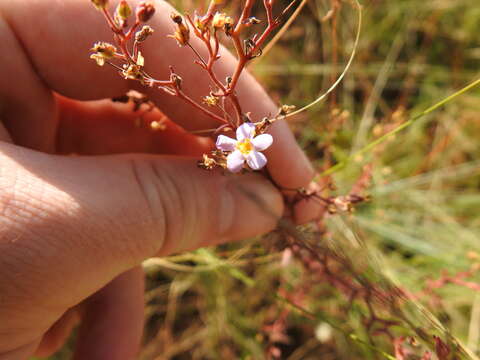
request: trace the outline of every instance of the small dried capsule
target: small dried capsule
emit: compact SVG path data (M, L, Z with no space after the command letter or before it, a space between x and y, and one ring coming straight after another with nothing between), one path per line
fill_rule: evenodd
M142 1L138 6L136 10L136 13L137 21L142 22L146 22L150 20L153 16L155 12L155 7L153 3L149 1Z
M128 19L128 17L132 14L132 10L130 6L126 0L122 0L117 7L116 11L116 15L121 19L124 21Z
M135 40L139 42L143 42L144 41L155 32L154 31L150 26L143 26L142 29L135 34Z

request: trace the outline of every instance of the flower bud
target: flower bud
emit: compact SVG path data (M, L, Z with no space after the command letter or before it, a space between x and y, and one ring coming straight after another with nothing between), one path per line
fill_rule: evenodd
M91 1L96 8L98 10L102 10L106 8L108 4L108 0L91 0Z
M128 17L132 14L132 10L130 6L127 2L126 0L121 0L121 1L117 7L116 11L116 15L122 20L124 21L128 19Z
M189 29L187 28L182 24L180 24L176 30L173 37L175 38L180 46L184 46L188 44L190 35L189 34Z
M136 10L136 17L138 22L146 22L150 20L153 16L155 12L155 8L153 2L147 1L142 1L138 6Z
M183 20L181 16L180 15L175 13L171 13L170 17L173 22L177 24L182 24Z
M168 36L173 38L177 41L180 46L184 46L188 44L190 37L190 31L188 27L183 23L183 19L180 15L173 13L170 16L172 20L176 25L175 31L173 35Z

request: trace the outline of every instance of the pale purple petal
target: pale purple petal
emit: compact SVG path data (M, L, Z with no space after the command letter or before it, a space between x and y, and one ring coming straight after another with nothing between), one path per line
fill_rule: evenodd
M262 134L251 140L253 141L251 141L256 151L262 151L270 147L273 142L273 138L271 135L267 134Z
M240 171L243 167L243 165L245 161L245 159L243 155L240 151L236 150L235 151L228 155L227 158L227 167L231 172L235 173Z
M252 123L244 123L237 128L236 133L237 140L241 142L247 138L252 139L255 134L255 125Z
M234 151L237 142L236 140L231 138L224 135L219 135L216 141L216 145L217 149L224 151Z
M261 153L256 151L252 151L247 157L247 163L251 169L256 170L258 170L262 168L266 165L267 161L266 156Z

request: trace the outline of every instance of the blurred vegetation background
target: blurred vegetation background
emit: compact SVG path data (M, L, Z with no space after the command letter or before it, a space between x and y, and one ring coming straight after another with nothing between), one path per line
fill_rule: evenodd
M347 194L362 172L363 165L372 164L372 185L366 190L372 201L359 205L352 214L331 216L327 223L327 235L334 239L355 238L362 247L346 246L341 249L353 262L368 259L367 269L376 273L372 281L387 278L412 296L424 310L413 317L413 322L436 321L469 349L471 358L480 353L480 298L477 267L480 262L480 146L480 89L474 89L418 121L367 153L353 158L346 167L333 174L334 194ZM402 359L392 339L379 333L368 334L364 325L365 304L352 305L339 290L327 282L312 279L312 273L288 251L280 248L273 233L266 237L146 262L147 283L146 334L142 359L262 359L266 358L297 359ZM480 5L478 0L363 0L363 27L355 61L341 84L327 100L292 120L291 125L301 143L320 172L326 169L406 121L412 116L480 77ZM270 52L252 64L251 69L279 104L305 105L327 89L343 70L352 50L357 24L356 9L349 0L309 0L290 28ZM191 11L199 6L198 0L172 0L178 7ZM448 281L438 287L431 280L453 278L465 271L471 271L465 281ZM69 346L52 359L69 359ZM287 0L277 0L276 9L288 4ZM233 2L231 12L235 14L240 2ZM260 5L256 10L258 19L264 17ZM399 335L411 335L399 326Z

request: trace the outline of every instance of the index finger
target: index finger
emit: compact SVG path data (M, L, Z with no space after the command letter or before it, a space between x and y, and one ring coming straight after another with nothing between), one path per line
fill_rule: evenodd
M0 60L0 68L18 74L26 72L24 63L29 63L31 76L13 83L1 82L0 93L9 91L12 98L12 85L17 89L13 91L17 96L35 101L28 92L33 88L44 87L68 97L80 100L88 100L111 97L124 93L128 88L136 85L129 84L110 68L99 68L88 57L88 50L95 41L111 41L112 35L101 15L95 11L88 0L55 1L49 0L8 0L0 2L0 11L18 43L18 49ZM185 90L189 96L198 101L210 91L209 76L193 64L194 56L188 49L178 47L175 41L165 38L172 30L172 23L169 16L174 9L164 1L156 1L157 15L149 22L156 32L141 50L146 60L146 70L156 78L165 79L169 73L168 65L174 65L177 73L182 77ZM304 187L312 177L312 169L285 123L278 122L270 129L275 141L268 154L270 174L278 184L285 187ZM157 89L142 88L167 116L188 130L197 130L219 125L194 108L175 97L168 95ZM241 77L236 89L244 112L251 112L253 121L277 112L277 108L268 95L249 73L245 72ZM222 59L216 64L215 71L220 79L232 73L237 60L226 50L221 49ZM201 41L191 38L192 46L202 51ZM45 92L41 103L52 101ZM133 7L139 2L131 1Z

